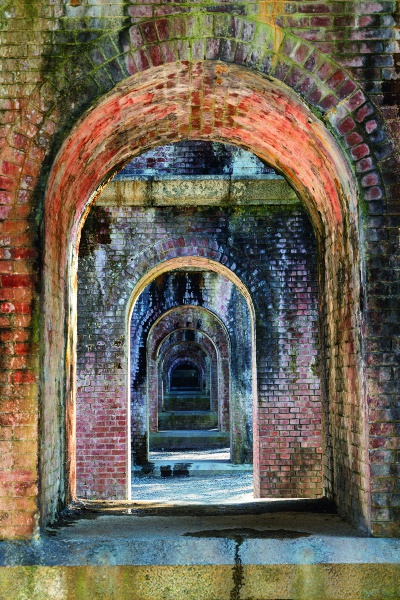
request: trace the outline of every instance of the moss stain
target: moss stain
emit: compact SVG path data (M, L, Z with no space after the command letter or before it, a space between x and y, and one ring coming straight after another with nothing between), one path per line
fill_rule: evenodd
M100 206L96 206L90 211L82 230L79 252L80 257L87 257L93 254L98 246L104 244L108 245L111 244L110 227L111 229L111 218L109 212Z

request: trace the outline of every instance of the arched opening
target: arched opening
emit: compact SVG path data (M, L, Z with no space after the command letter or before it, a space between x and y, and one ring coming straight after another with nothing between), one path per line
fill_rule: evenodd
M202 331L196 330L193 334L191 329L185 328L168 333L160 344L157 353L157 359L156 363L150 359L148 363L148 378L149 384L155 375L155 370L154 366L158 366L157 378L158 392L154 394L154 399L158 398L158 414L160 419L160 412L166 409L168 405L165 400L165 396L170 393L170 381L169 376L173 368L189 357L196 363L201 381L200 388L195 392L204 395L201 405L204 409L213 411L218 410L218 402L226 386L223 385L224 371L219 369L220 359L213 341ZM151 402L149 397L149 411L152 416L152 407L156 402ZM149 359L152 354L148 353Z
M132 433L132 460L135 476L146 473L149 463L163 460L162 456L155 456L148 453L195 451L210 452L225 449L226 462L251 464L253 456L252 435L252 416L256 390L255 366L251 356L255 354L253 307L249 292L235 274L224 265L206 257L197 255L192 241L191 257L182 245L177 253L183 256L160 263L155 259L155 266L137 283L129 302L127 329L130 333L131 347L130 358ZM178 392L170 387L170 374L174 367L187 362L188 355L196 365L203 384L196 392L185 390ZM244 328L235 346L240 351L231 359L230 341L235 331L233 326L223 324L229 313L241 315ZM217 303L222 292L227 304ZM132 493L134 499L138 483L134 480ZM200 295L193 294L192 284L201 291ZM191 304L183 304L182 291ZM250 370L246 377L243 359ZM191 455L192 464L197 458ZM230 400L231 394L233 399L232 409ZM193 210L190 219L194 219Z
M133 481L132 498L138 500L141 473L159 476L163 459L189 461L198 479L203 465L196 464L196 452L220 457L220 450L238 467L253 462L253 397L259 398L254 407L254 421L271 434L264 443L269 482L256 485L257 495L315 496L322 495L321 456L322 445L320 383L312 367L318 363L317 343L315 249L311 227L294 193L272 169L266 167L253 155L227 145L190 141L157 148L133 160L109 187L118 191L123 211L103 194L99 199L101 210L94 208L82 232L78 291L83 287L85 298L78 292L78 362L86 372L83 378L78 368L77 421L87 422L83 435L77 434L78 456L77 482L79 496L107 495L107 488L99 489L97 478L90 482L91 463L88 459L95 438L103 446L102 437L107 435L108 402L102 415L99 402L94 404L91 386L83 388L95 368L97 381L120 362L107 360L108 341L120 337L117 312L128 302L126 268L119 268L119 262L135 272L138 264L137 241L145 228L147 238L141 242L142 254L146 256L147 270L160 259L151 257L153 243L159 240L163 246L171 246L186 266L158 273L142 290L134 304L131 319L131 404ZM210 394L172 389L170 374L173 366L189 360L205 373L206 347L209 352L214 407L210 407ZM252 313L257 330L258 348L253 350L249 307L231 280L232 268L226 278L218 271L218 261L203 260L204 270L191 265L192 256L203 252L204 244L214 249L215 259L234 254L230 266L241 274L241 283L252 289ZM238 206L235 193L230 192L228 205L218 204L218 186L227 184L226 169L236 188L258 185L257 196L263 207L254 206L254 199L247 199L245 214ZM150 209L141 204L134 186L148 182L144 170L150 178L154 201ZM253 356L269 370L260 376L260 386L252 392L252 370ZM114 290L124 286L113 304L102 301L110 294L110 279ZM95 365L83 359L89 345L97 348ZM198 162L213 164L214 175L202 172L198 180ZM100 231L106 221L108 236L94 238L96 214ZM181 173L182 156L192 156L194 165ZM189 231L201 231L202 240L186 240ZM257 406L268 400L268 410L262 413ZM165 179L173 168L178 179ZM283 431L278 445L272 434ZM86 252L90 239L92 248L90 260ZM204 343L205 336L213 343L214 350ZM148 163L158 164L154 174ZM103 469L112 473L112 463ZM89 418L88 405L95 408ZM174 153L173 161L164 157ZM275 191L268 204L272 186ZM163 184L163 192L154 192ZM91 322L83 317L91 314Z
M323 291L320 310L323 335L323 360L326 365L325 386L325 413L326 443L325 484L326 494L337 501L344 494L340 487L345 479L347 491L353 499L353 518L367 517L368 508L365 499L365 452L364 439L359 437L359 476L344 476L355 439L338 406L353 406L362 411L360 366L358 360L358 313L359 273L356 266L357 242L356 199L347 166L333 139L311 112L282 84L265 80L236 67L227 67L218 63L203 63L195 67L181 66L179 84L189 91L193 85L189 71L217 81L214 110L230 102L233 108L224 122L216 123L212 134L214 139L237 144L247 148L287 176L304 202L317 235L320 269L320 286ZM120 86L115 97L111 94L89 116L91 127L105 114L114 114L124 133L123 139L115 122L107 124L102 132L101 140L107 140L106 144L87 140L88 121L79 124L65 145L53 170L47 196L46 281L50 282L45 304L46 371L50 376L44 383L47 403L63 401L65 388L68 405L68 478L61 476L60 481L69 481L69 494L74 496L74 388L75 300L76 246L81 220L102 183L125 161L133 155L152 146L188 137L199 139L210 135L181 128L186 118L186 97L179 106L180 118L175 122L178 100L172 85L164 88L159 82L169 76L168 67L144 75L152 91L145 103L140 99L141 106L147 111L149 103L158 108L147 115L157 123L157 134L145 129L131 80L128 87ZM64 494L54 479L44 490L46 513L52 513L52 498ZM50 452L43 462L43 474L63 470L59 458ZM63 344L63 335L56 325L63 322L66 314L69 333L67 347ZM254 438L257 449L265 435L256 425ZM72 171L79 170L83 177L71 179L69 170L72 161L77 161ZM130 98L115 111L115 98ZM261 474L263 457L257 451L257 469ZM68 240L65 246L53 243L55 239ZM157 96L156 83L162 91L162 98ZM332 431L332 419L336 415L338 421ZM51 219L51 214L60 214L59 220ZM296 160L300 153L303 158L301 164ZM128 476L125 468L125 490Z
M201 376L200 369L193 362L184 359L182 362L180 360L170 371L168 379L169 379L169 391L184 392L199 392L202 388Z

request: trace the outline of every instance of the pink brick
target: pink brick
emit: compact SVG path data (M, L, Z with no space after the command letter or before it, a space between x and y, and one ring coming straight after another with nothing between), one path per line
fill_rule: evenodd
M359 160L367 156L370 152L369 148L367 144L363 143L364 144L359 144L359 145L352 148L351 153L353 157L355 160Z

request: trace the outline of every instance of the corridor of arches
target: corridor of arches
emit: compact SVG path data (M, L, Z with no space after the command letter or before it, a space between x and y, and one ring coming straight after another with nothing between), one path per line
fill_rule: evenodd
M174 455L196 465L196 453L223 453L224 462L235 466L235 473L248 473L254 462L254 497L319 497L323 496L324 442L320 377L316 242L311 224L294 191L278 173L247 151L222 143L189 141L158 147L131 161L106 187L91 210L82 231L79 255L78 290L77 444L77 495L89 498L123 498L126 481L117 474L124 472L128 451L131 473L158 476L166 462L174 465ZM125 396L116 402L115 390L127 380ZM129 451L121 442L125 420L129 433ZM206 473L218 471L208 463ZM125 339L130 349L124 356Z

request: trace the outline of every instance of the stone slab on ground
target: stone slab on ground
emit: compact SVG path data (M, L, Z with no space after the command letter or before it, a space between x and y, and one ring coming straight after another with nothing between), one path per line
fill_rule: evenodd
M167 431L151 432L149 435L149 441L150 447L153 451L170 450L186 450L224 448L229 444L229 433L212 430L174 430L172 431Z
M275 501L268 500L251 504L208 506L182 506L152 503L115 503L84 502L72 509L58 524L30 542L16 541L0 542L0 598L10 600L213 600L368 600L394 600L400 598L400 540L367 538L343 521L326 502L309 500Z

